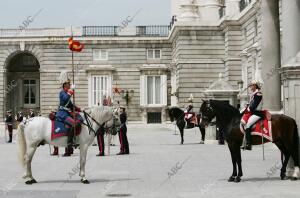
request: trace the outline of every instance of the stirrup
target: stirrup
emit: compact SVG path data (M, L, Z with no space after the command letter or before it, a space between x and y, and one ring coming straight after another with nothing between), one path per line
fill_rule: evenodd
M252 150L252 145L250 144L246 144L246 145L241 147L241 149L246 150Z

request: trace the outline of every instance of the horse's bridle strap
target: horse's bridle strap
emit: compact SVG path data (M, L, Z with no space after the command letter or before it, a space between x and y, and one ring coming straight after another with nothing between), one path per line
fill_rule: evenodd
M89 133L92 130L94 133L96 137L99 133L100 132L99 129L103 130L105 130L105 127L104 127L106 123L106 122L110 121L109 120L105 122L102 125L98 122L89 114L83 110L84 116L87 123L86 125L89 129ZM97 124L99 128L96 132L91 126L91 123L89 119L89 118Z

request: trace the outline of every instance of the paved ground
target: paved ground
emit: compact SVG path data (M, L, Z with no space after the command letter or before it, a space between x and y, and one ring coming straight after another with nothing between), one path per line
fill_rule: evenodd
M199 145L200 135L193 130L186 131L185 144L179 145L180 139L178 135L174 135L174 131L161 125L152 126L140 125L138 126L129 126L129 138L131 154L124 156L116 156L118 146L112 147L112 156L96 157L98 147L91 147L88 154L87 169L87 176L92 184L86 185L80 183L78 174L72 176L72 169L77 166L78 156L78 150L73 157L66 158L49 156L49 146L44 146L38 149L33 161L33 173L39 183L27 186L21 178L22 170L16 159L16 144L4 144L1 136L0 152L1 158L0 197L23 198L31 197L72 198L77 197L88 198L111 197L135 197L139 198L158 197L167 198L182 197L186 198L193 197L220 197L224 198L253 197L273 198L282 197L300 197L300 181L279 181L279 168L280 154L272 145L266 145L266 160L262 161L261 147L255 147L253 152L243 152L244 179L240 184L226 182L232 171L230 156L226 146L211 144Z

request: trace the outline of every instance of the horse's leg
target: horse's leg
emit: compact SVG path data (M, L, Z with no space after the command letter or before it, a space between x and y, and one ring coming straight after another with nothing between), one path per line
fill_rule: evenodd
M298 151L293 150L292 152L291 150L291 155L293 159L294 163L294 172L291 179L293 180L297 180L299 176L299 166L298 157L299 159L298 155Z
M283 154L284 156L284 160L282 164L282 167L280 172L280 176L281 180L284 180L286 177L286 169L290 156L289 152L285 149L284 145L280 142L277 142L275 143L276 145Z
M233 150L228 144L228 147L230 151L232 161L233 169L232 175L229 177L228 182L232 182L236 180L235 179L237 175L236 163L236 159L234 153L233 154Z
M205 138L205 128L203 128L199 126L199 129L201 133L201 139L200 144L204 144Z
M185 143L184 142L184 128L179 128L181 137L181 144Z
M32 176L31 164L33 157L33 156L35 152L37 147L33 146L28 146L27 151L25 155L24 168L25 168L25 173L23 177L24 178L26 179L26 184L30 184L37 183L35 179Z
M84 145L80 146L80 171L79 175L81 178L81 182L85 184L88 184L89 182L85 177L85 171L86 159L88 147L87 145Z
M235 177L235 182L239 182L241 181L241 177L243 176L242 166L241 151L239 147L238 147L234 149L234 152L236 156L236 160L238 167L238 174L236 178Z
M179 122L177 122L177 126L180 132L181 138L181 144L185 143L184 142L184 132L185 122L183 121Z

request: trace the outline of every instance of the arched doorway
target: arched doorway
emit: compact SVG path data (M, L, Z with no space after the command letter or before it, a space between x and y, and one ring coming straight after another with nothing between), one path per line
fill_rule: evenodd
M19 52L10 56L7 61L6 68L6 73L5 102L6 110L11 109L16 116L17 111L22 111L27 116L29 109L33 109L37 113L40 109L40 72L39 74L40 65L36 57L28 52Z

